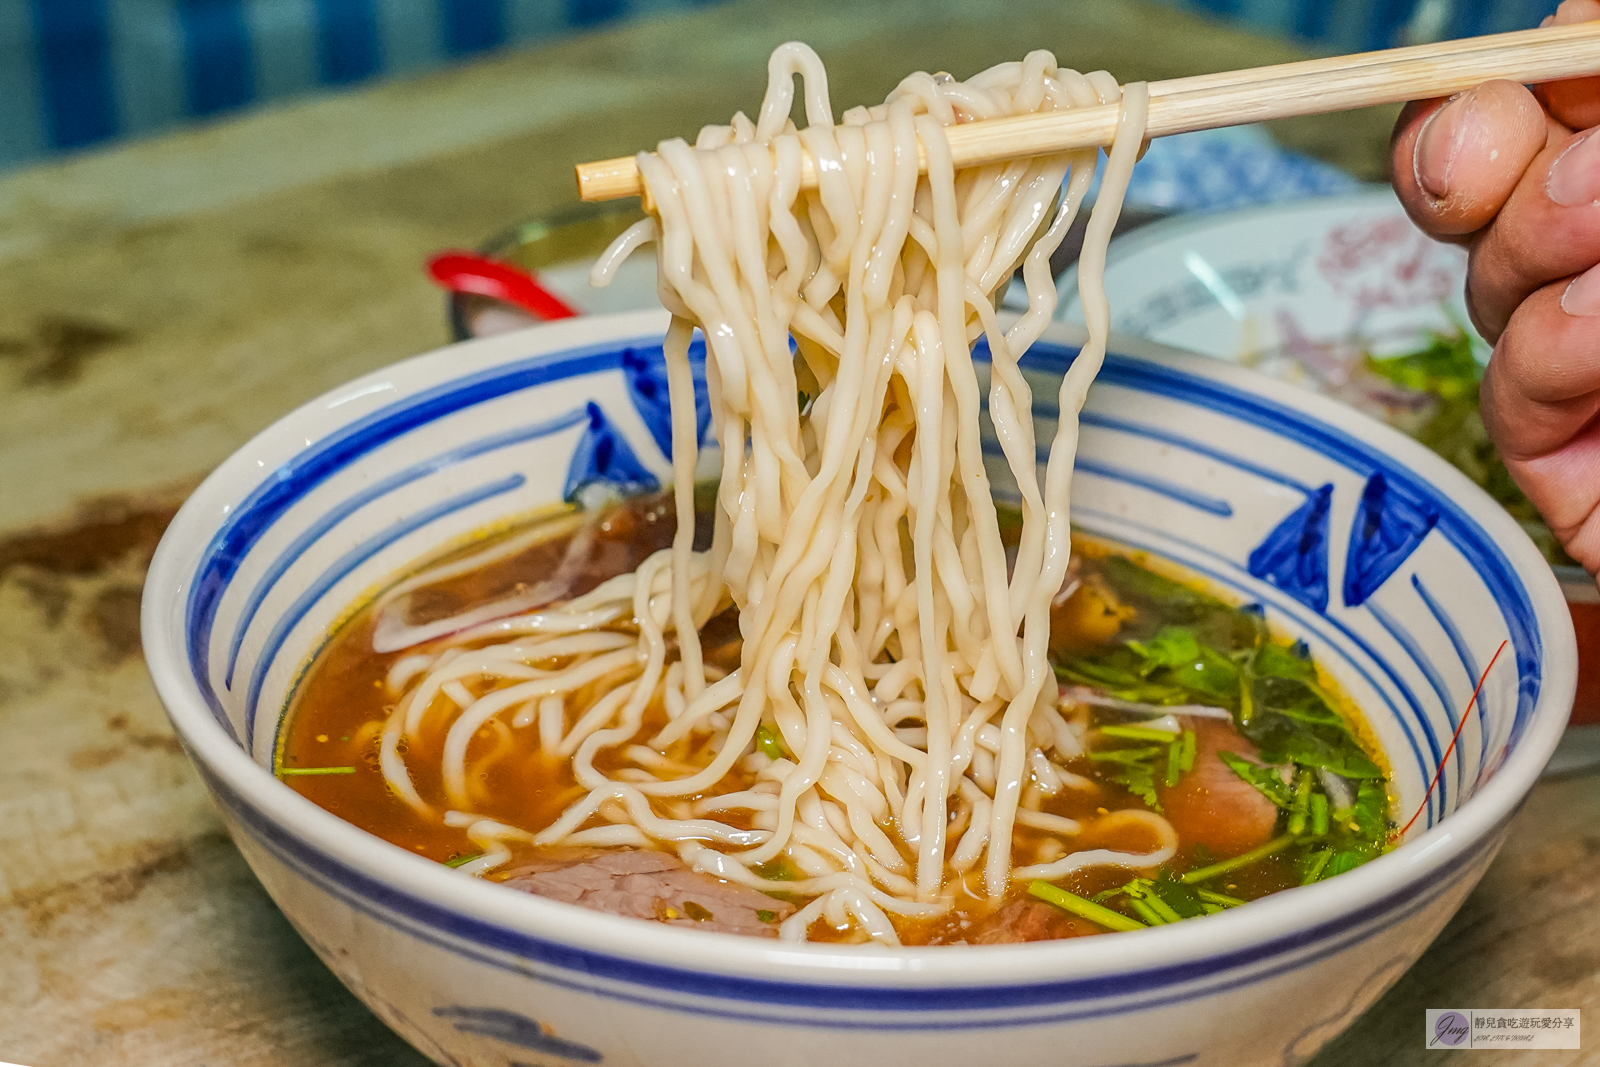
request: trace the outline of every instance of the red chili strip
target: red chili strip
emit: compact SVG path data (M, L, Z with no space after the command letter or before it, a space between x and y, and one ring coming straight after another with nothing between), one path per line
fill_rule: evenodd
M1421 804L1416 812L1400 831L1403 837L1426 808L1444 768L1455 748L1459 737L1470 716L1472 709L1477 702L1488 675L1509 642L1503 640L1488 664L1480 676L1471 699L1463 712L1450 742L1437 768Z

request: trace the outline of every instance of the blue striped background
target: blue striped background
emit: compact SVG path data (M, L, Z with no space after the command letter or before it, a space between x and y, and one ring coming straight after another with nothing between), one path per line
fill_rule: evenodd
M417 72L507 45L546 40L613 20L654 11L699 6L711 0L0 0L0 169L51 154L176 125L188 119L229 112L242 106L381 76Z
M239 108L243 105L379 76L418 71L506 45L541 40L648 11L696 6L709 0L0 0L0 167ZM1532 26L1554 9L1557 0L1158 0L1174 6L1239 20L1256 28L1306 39L1332 51L1379 48L1400 42L1419 27L1446 38Z
M1257 28L1310 41L1327 51L1365 51L1414 42L1407 31L1423 30L1428 38L1451 38L1533 27L1555 10L1559 0L1155 0L1172 6L1239 20Z

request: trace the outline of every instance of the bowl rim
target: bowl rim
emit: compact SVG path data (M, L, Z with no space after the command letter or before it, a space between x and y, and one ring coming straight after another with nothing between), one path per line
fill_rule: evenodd
M1424 907L1482 860L1553 752L1570 711L1576 678L1576 645L1564 599L1549 567L1512 519L1469 480L1423 446L1344 405L1237 366L1139 339L1114 338L1109 350L1249 392L1383 452L1432 484L1498 544L1531 602L1541 632L1541 690L1521 741L1487 783L1444 820L1332 883L1306 885L1197 922L1119 935L1013 945L881 949L792 943L680 929L599 913L468 878L356 827L304 798L253 759L218 723L189 670L183 621L190 577L217 524L260 478L256 454L281 455L285 442L307 440L306 426L324 427L331 411L352 399L390 390L397 396L508 360L660 337L667 317L663 310L576 318L447 346L377 370L307 402L261 431L204 480L169 525L148 570L141 615L144 650L153 680L183 745L214 793L223 792L274 830L361 876L434 907L556 946L682 974L748 978L815 988L910 990L1011 987L1168 972L1175 983L1238 964L1240 956L1270 945L1286 950L1363 925L1362 910L1377 908L1366 921L1384 918L1405 900ZM1082 344L1082 329L1054 322L1042 339L1066 345Z

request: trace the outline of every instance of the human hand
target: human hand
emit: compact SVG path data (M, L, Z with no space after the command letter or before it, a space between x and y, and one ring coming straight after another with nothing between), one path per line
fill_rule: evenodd
M1495 347L1480 393L1484 421L1510 472L1570 554L1592 574L1600 570L1600 250L1600 112L1600 77L1555 83L1532 90L1510 82L1491 82L1450 99L1413 102L1401 113L1392 142L1394 186L1409 215L1426 233L1470 249L1466 302L1475 326ZM1565 0L1547 25L1600 20L1600 0Z

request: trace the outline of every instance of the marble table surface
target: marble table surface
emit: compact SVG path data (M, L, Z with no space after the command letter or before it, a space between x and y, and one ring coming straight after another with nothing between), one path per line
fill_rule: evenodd
M342 381L448 340L441 300L420 271L431 250L474 243L512 221L570 201L572 163L622 153L755 105L769 48L791 36L807 39L830 61L835 101L878 100L906 69L967 71L1044 46L1076 68L1106 67L1126 79L1167 77L1295 59L1294 48L1133 0L791 0L725 4L498 57L445 73L302 102L0 177L0 730L0 1059L40 1067L335 1067L420 1067L424 1062L347 993L292 932L233 848L169 729L138 650L138 608L143 571L164 526L190 487L233 449L283 412ZM1320 1067L1408 1064L1421 1058L1422 1009L1448 1005L1600 1008L1600 917L1585 918L1600 892L1600 789L1592 777L1546 780L1533 792L1486 880L1423 960L1367 1015L1314 1061ZM1366 177L1382 178L1392 108L1277 125L1279 139ZM1519 1065L1579 1064L1582 1052L1522 1052Z

